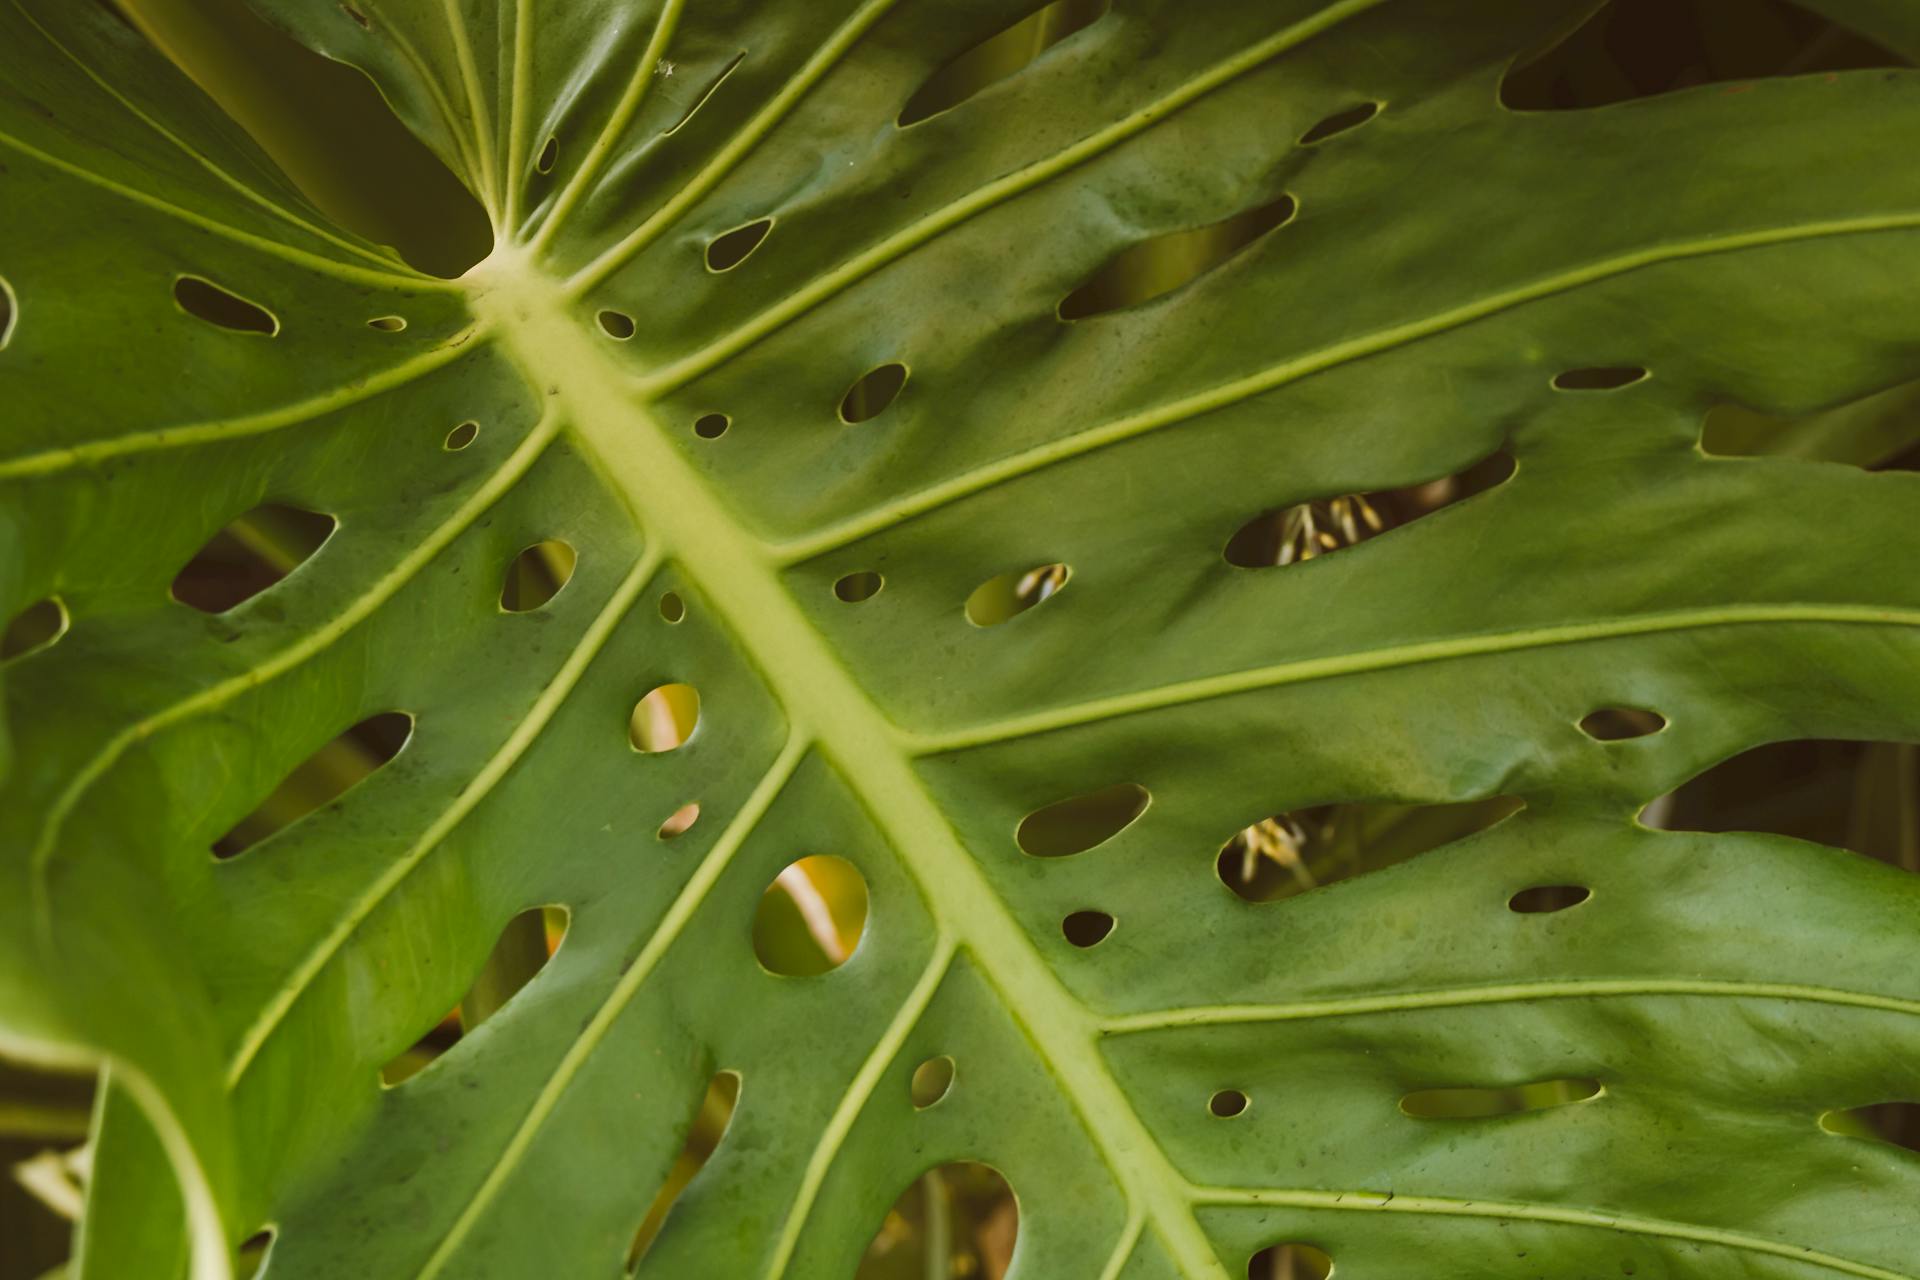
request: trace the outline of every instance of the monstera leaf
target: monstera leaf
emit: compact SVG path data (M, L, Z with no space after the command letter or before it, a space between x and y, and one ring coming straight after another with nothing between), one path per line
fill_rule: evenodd
M1700 424L1721 403L1785 420L1884 391L1917 372L1920 79L1903 70L1819 71L1561 111L1502 102L1511 69L1579 29L1593 0L1130 0L1033 8L1033 0L255 0L302 43L357 67L486 205L497 247L456 281L423 274L316 213L238 129L102 5L16 0L0 5L1 606L16 622L0 839L0 1050L32 1064L103 1064L94 1171L74 1276L228 1276L238 1242L269 1228L268 1277L851 1276L896 1195L950 1161L993 1167L1018 1197L1017 1278L1225 1278L1282 1242L1325 1251L1342 1278L1920 1276L1920 1158L1838 1120L1920 1090L1920 885L1886 864L1779 836L1658 831L1636 815L1713 762L1777 739L1913 740L1920 731L1920 577L1913 572L1916 478L1794 456L1709 457ZM828 854L857 871L869 916L844 964L797 976L755 951L762 894L797 860ZM425 1070L389 1086L381 1070L438 1023L536 907L565 935L538 975ZM1339 883L1303 852L1329 807L1447 821L1458 839ZM325 745L354 730L374 770L291 824L260 816ZM716 1075L738 1087L727 1132L648 1240L635 1241ZM1920 11L1901 0L1808 0L1893 56L1920 53ZM236 546L281 578L240 601ZM1285 891L1235 894L1278 866Z

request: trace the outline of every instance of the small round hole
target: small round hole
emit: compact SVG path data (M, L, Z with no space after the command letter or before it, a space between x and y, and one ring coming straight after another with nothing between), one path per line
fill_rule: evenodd
M1093 947L1104 941L1112 932L1115 926L1114 917L1105 912L1094 910L1081 910L1069 914L1062 922L1062 932L1066 939L1076 947L1084 949Z
M987 627L1000 625L1044 602L1064 588L1071 576L1071 569L1063 563L1053 563L1018 572L1000 575L983 583L969 595L964 607L967 619L976 626Z
M1666 728L1668 721L1657 713L1638 708L1624 707L1600 708L1580 720L1580 728L1589 736L1600 741L1615 741L1630 740L1655 734Z
M557 136L550 136L537 156L535 163L535 170L542 175L551 173L557 158L558 141Z
M711 440L720 438L728 430L731 420L728 415L716 412L706 414L697 419L693 428L695 433L699 438Z
M597 314L597 320L601 328L609 337L623 341L631 338L637 329L631 316L615 310L603 309Z
M499 604L505 612L524 613L538 608L552 600L570 580L576 567L576 555L568 543L549 539L524 549L507 568Z
M857 571L843 576L835 582L833 589L836 598L845 603L858 603L868 600L879 593L885 581L880 574L870 571Z
M479 426L476 421L466 421L453 428L447 435L443 443L443 448L448 451L458 451L466 448L473 443L478 434Z
M677 749L690 739L698 726L700 715L700 696L692 686L681 683L672 683L655 688L638 701L629 717L629 738L634 750L655 755Z
M677 623L683 620L687 611L683 599L676 592L668 591L661 596L659 603L659 611L662 618L670 624Z
M788 865L763 893L752 924L752 944L761 966L774 975L792 977L816 976L841 966L854 954L864 933L868 914L868 891L863 877L851 863L833 855L811 855Z
M1234 1118L1245 1112L1249 1104L1249 1098L1245 1093L1237 1089L1224 1089L1214 1093L1209 1100L1208 1108L1211 1115L1221 1118Z
M368 321L368 326L375 330L383 332L398 332L404 330L407 326L406 318L396 315L388 315L374 318Z
M63 638L70 626L70 616L63 601L57 597L48 597L31 604L14 616L0 636L0 662L11 662L46 650Z
M701 811L700 805L696 802L681 806L661 824L656 833L659 840L667 841L677 838L691 828L697 820Z
M1592 897L1591 890L1583 886L1567 885L1542 885L1528 888L1517 893L1507 903L1512 912L1526 914L1542 914L1558 912L1580 905Z
M913 1105L921 1110L934 1106L946 1097L954 1082L956 1071L954 1059L950 1056L942 1055L925 1060L917 1066L911 1078L910 1094Z

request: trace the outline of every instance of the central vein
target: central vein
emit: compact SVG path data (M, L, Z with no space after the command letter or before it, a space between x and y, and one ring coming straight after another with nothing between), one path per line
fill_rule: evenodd
M525 260L502 253L473 272L474 305L533 386L548 390L555 408L660 553L675 560L698 587L783 705L799 739L810 741L848 781L928 899L946 937L968 953L999 994L1063 1089L1137 1212L1153 1225L1183 1275L1198 1280L1226 1280L1226 1273L1194 1216L1184 1185L1099 1054L1099 1022L1051 971L926 792L899 735L805 616L782 582L774 559L653 422L632 383L555 282Z

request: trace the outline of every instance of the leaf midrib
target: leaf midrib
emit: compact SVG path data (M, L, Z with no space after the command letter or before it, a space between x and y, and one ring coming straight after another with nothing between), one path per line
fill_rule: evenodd
M613 362L563 286L524 260L502 253L474 276L476 313L532 385L553 388L552 406L649 541L649 559L674 562L714 610L789 716L792 731L783 761L810 747L820 752L854 791L926 898L941 930L932 957L849 1085L810 1160L766 1275L784 1276L817 1193L856 1117L960 949L966 951L1056 1080L1127 1199L1128 1218L1105 1271L1124 1265L1143 1220L1152 1226L1184 1276L1227 1279L1195 1213L1199 1205L1232 1201L1508 1216L1634 1232L1788 1257L1871 1280L1905 1280L1881 1268L1779 1242L1690 1224L1623 1218L1592 1210L1401 1197L1285 1189L1253 1191L1195 1186L1170 1163L1104 1059L1100 1044L1109 1035L1197 1021L1261 1021L1392 1009L1454 1006L1482 1001L1643 994L1773 997L1886 1007L1888 998L1778 984L1581 983L1396 995L1373 1002L1342 1001L1186 1010L1103 1019L1073 996L999 897L913 770L927 743L888 722L782 583L779 551L757 540L650 417L628 373ZM579 1040L422 1274L436 1275L513 1168L597 1035ZM750 831L765 802L741 815L669 913L684 924ZM1758 620L1693 613L1595 624L1606 632ZM595 1021L610 1023L652 964L636 964ZM1916 623L1905 613L1836 607L1831 621ZM1351 655L1334 662L1422 661L1461 655L1448 652ZM1312 664L1288 664L1296 679L1344 673ZM680 931L664 926L646 951L663 953ZM1553 644L1597 637L1556 631ZM1503 639L1509 648L1538 638L1527 632ZM755 796L786 770L777 765ZM1452 642L1478 647L1485 637Z
M1006 907L920 782L901 736L850 674L783 585L778 564L653 422L633 392L631 376L614 364L568 298L565 288L522 257L503 250L471 276L475 310L533 386L551 388L550 401L662 560L673 560L714 610L786 712L795 740L812 744L852 789L924 895L942 931L941 945L966 950L1056 1080L1128 1201L1129 1214L1144 1213L1184 1275L1197 1280L1228 1280L1184 1193L1185 1186L1103 1060L1094 1013L1074 998ZM799 1222L791 1222L781 1251L789 1256ZM777 1256L772 1274L781 1274L785 1259Z

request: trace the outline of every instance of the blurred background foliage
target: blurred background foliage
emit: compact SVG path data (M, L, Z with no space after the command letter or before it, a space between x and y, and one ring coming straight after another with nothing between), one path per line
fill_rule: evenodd
M107 5L143 33L251 133L314 203L340 223L433 273L455 277L487 252L494 237L478 204L441 162L399 125L363 74L298 47L237 0L74 0ZM1515 110L1578 110L1710 83L1902 64L1883 49L1785 0L1611 0L1561 42L1523 58L1503 86L1502 101ZM1920 749L1905 743L1786 742L1759 748L1723 763L1647 808L1646 825L1696 831L1765 831L1834 845L1920 872ZM1498 822L1520 806L1514 798L1442 806L1351 800L1268 817L1222 835L1211 855L1222 884L1249 901L1273 901L1395 863ZM0 1225L0 1280L60 1274L86 1172L92 1082L0 1067ZM902 1195L877 1231L857 1280L999 1280L1008 1268L1018 1230L1018 1208L1000 1175L975 1164L932 1170ZM1920 467L1920 382L1789 421L1721 405L1703 423L1702 449L1715 456L1778 455L1878 469ZM1237 564L1276 564L1335 552L1498 482L1510 465L1499 455L1459 475L1388 493L1344 495L1269 513L1242 530L1225 552ZM774 972L817 973L842 962L858 943L866 909L862 879L836 859L814 857L791 866L770 889L753 925L756 954ZM1063 304L1084 316L1169 293L1285 222L1294 209L1287 200L1132 247ZM285 575L329 533L290 509L262 508L227 528L182 570L173 590L182 603L215 614ZM521 988L565 940L565 911L548 907L524 913L508 926L467 996L383 1073L390 1084L423 1068ZM1019 70L1102 15L1111 0L1057 0L946 66L902 107L903 124L933 115ZM323 746L212 852L233 855L326 803L392 756L411 726L368 721ZM1427 1118L1507 1114L1578 1102L1598 1086L1569 1079L1410 1094L1402 1109ZM720 1142L739 1092L738 1077L720 1072L690 1123L684 1151L631 1246L630 1261L643 1255L678 1195ZM533 607L571 573L571 551L542 544L522 556L501 607ZM1920 1147L1920 1105L1893 1104L1825 1118L1827 1128ZM1278 1245L1253 1259L1249 1280L1316 1280L1326 1274L1326 1256L1308 1245ZM667 699L636 710L636 745L671 750L698 714ZM23 613L0 638L0 661L28 652L65 625L57 610ZM1629 737L1663 728L1627 707L1582 722L1596 737ZM1008 617L1059 585L1044 565L1008 584ZM1371 114L1364 108L1327 121L1302 139L1307 146ZM693 802L659 829L670 840L699 818ZM243 1275L262 1253L258 1239L242 1248ZM1546 900L1516 910L1555 910Z

